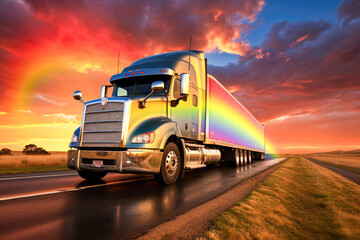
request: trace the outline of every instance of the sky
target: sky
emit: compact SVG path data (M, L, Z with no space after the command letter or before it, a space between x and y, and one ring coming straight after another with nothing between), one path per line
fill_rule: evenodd
M301 153L336 150L360 149L360 1L352 0L337 1L331 0L306 1L264 0L201 0L197 1L185 0L152 1L138 0L110 1L92 0L66 1L46 0L0 0L0 86L2 97L0 104L0 148L6 147L15 150L21 150L27 144L32 143L51 151L66 151L73 132L81 123L82 104L72 98L73 90L82 90L84 100L99 98L100 86L108 84L111 76L117 72L117 59L120 50L120 70L140 58L165 52L188 49L190 35L192 35L192 48L204 51L209 63L208 73L216 77L265 127L265 133L269 142L278 153Z

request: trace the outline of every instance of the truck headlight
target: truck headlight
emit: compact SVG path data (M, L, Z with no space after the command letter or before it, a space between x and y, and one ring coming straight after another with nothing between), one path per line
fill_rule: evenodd
M145 133L137 135L136 136L132 138L131 143L151 143L153 142L155 137L155 133L153 132L147 132L149 133Z
M77 143L78 141L78 136L74 133L71 139L71 143Z

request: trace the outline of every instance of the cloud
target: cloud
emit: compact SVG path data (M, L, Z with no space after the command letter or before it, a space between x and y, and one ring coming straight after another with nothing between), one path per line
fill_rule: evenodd
M29 110L19 109L21 110L16 110L16 112L29 113L33 113L31 112L33 111Z
M61 106L65 106L66 104L67 103L57 102L55 101L48 98L49 97L44 97L44 96L40 94L36 94L36 97L46 102L50 103L54 105Z
M47 0L41 1L25 0L24 2L16 1L5 1L2 6L0 21L3 27L0 34L10 40L14 39L15 43L7 42L6 46L12 46L26 39L40 47L44 41L50 41L54 39L54 46L58 45L64 48L73 48L78 47L77 51L85 51L90 48L104 50L108 49L115 50L120 47L125 54L134 55L142 55L145 49L151 53L174 49L184 49L188 48L190 34L193 35L193 47L203 49L218 49L229 52L235 52L241 55L249 46L238 40L246 24L255 20L257 15L262 9L264 5L264 0L230 0L225 5L222 1L210 0L195 1L187 0L179 2L168 1L150 2L143 0L119 1L55 1ZM46 39L37 38L46 32ZM21 19L14 16L22 16ZM40 40L36 44L35 39ZM23 24L24 19L27 24Z
M360 104L360 44L360 22L352 22L345 26L329 23L322 20L316 21L283 22L274 24L263 43L258 49L261 49L260 53L253 53L249 52L246 56L240 57L237 64L232 63L222 67L209 65L208 72L216 77L227 87L238 90L232 93L263 122L283 116L289 116L294 112L308 112L312 113L331 111L354 111Z
M299 38L294 42L290 44L289 48L290 48L299 43L303 41L309 37L309 34L307 34Z
M272 26L269 33L267 34L262 47L269 51L270 49L272 54L278 54L282 51L288 50L289 47L293 47L296 43L316 40L322 33L330 28L332 25L324 20L310 20L308 21L298 21L294 22L284 21L276 23Z
M74 115L68 115L61 113L58 113L54 114L46 114L43 116L51 118L57 121L57 122L59 121L63 121L72 123L76 123L76 116Z
M340 5L337 10L338 18L344 22L344 24L348 24L350 21L355 20L360 18L360 10L359 12L360 6L360 1L356 0L344 0Z
M6 112L0 112L0 115L5 115L9 113Z

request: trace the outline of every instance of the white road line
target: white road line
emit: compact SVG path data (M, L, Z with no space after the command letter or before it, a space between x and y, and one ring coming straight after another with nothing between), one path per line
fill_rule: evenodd
M67 176L78 176L78 174L76 173L70 173L66 174L61 174L45 175L30 176L22 177L6 178L0 178L0 181L17 180L23 179L40 178L50 177Z
M140 181L154 179L151 177L145 177L147 178L130 179L130 180L111 182L102 184L85 186L81 187L73 188L64 188L56 190L44 192L35 193L31 194L20 195L1 198L0 197L0 202L5 201L19 199L28 198L32 197L49 195L54 194L69 192L82 190L92 188L105 186L123 183L126 183Z

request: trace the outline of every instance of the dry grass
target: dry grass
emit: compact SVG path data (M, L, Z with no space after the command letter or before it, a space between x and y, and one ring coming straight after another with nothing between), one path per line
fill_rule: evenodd
M205 234L204 239L319 239L360 239L360 186L328 170L299 157L290 159L264 181L249 197L214 220L212 227ZM317 181L316 168L319 172L319 181Z
M48 171L59 170L66 170L67 152L51 152L51 155L24 155L20 152L14 152L13 155L0 155L0 174L16 173L29 172Z
M313 154L309 155L306 155L314 159L325 163L340 167L344 167L350 170L355 170L356 172L360 172L360 154L353 155L345 154Z

